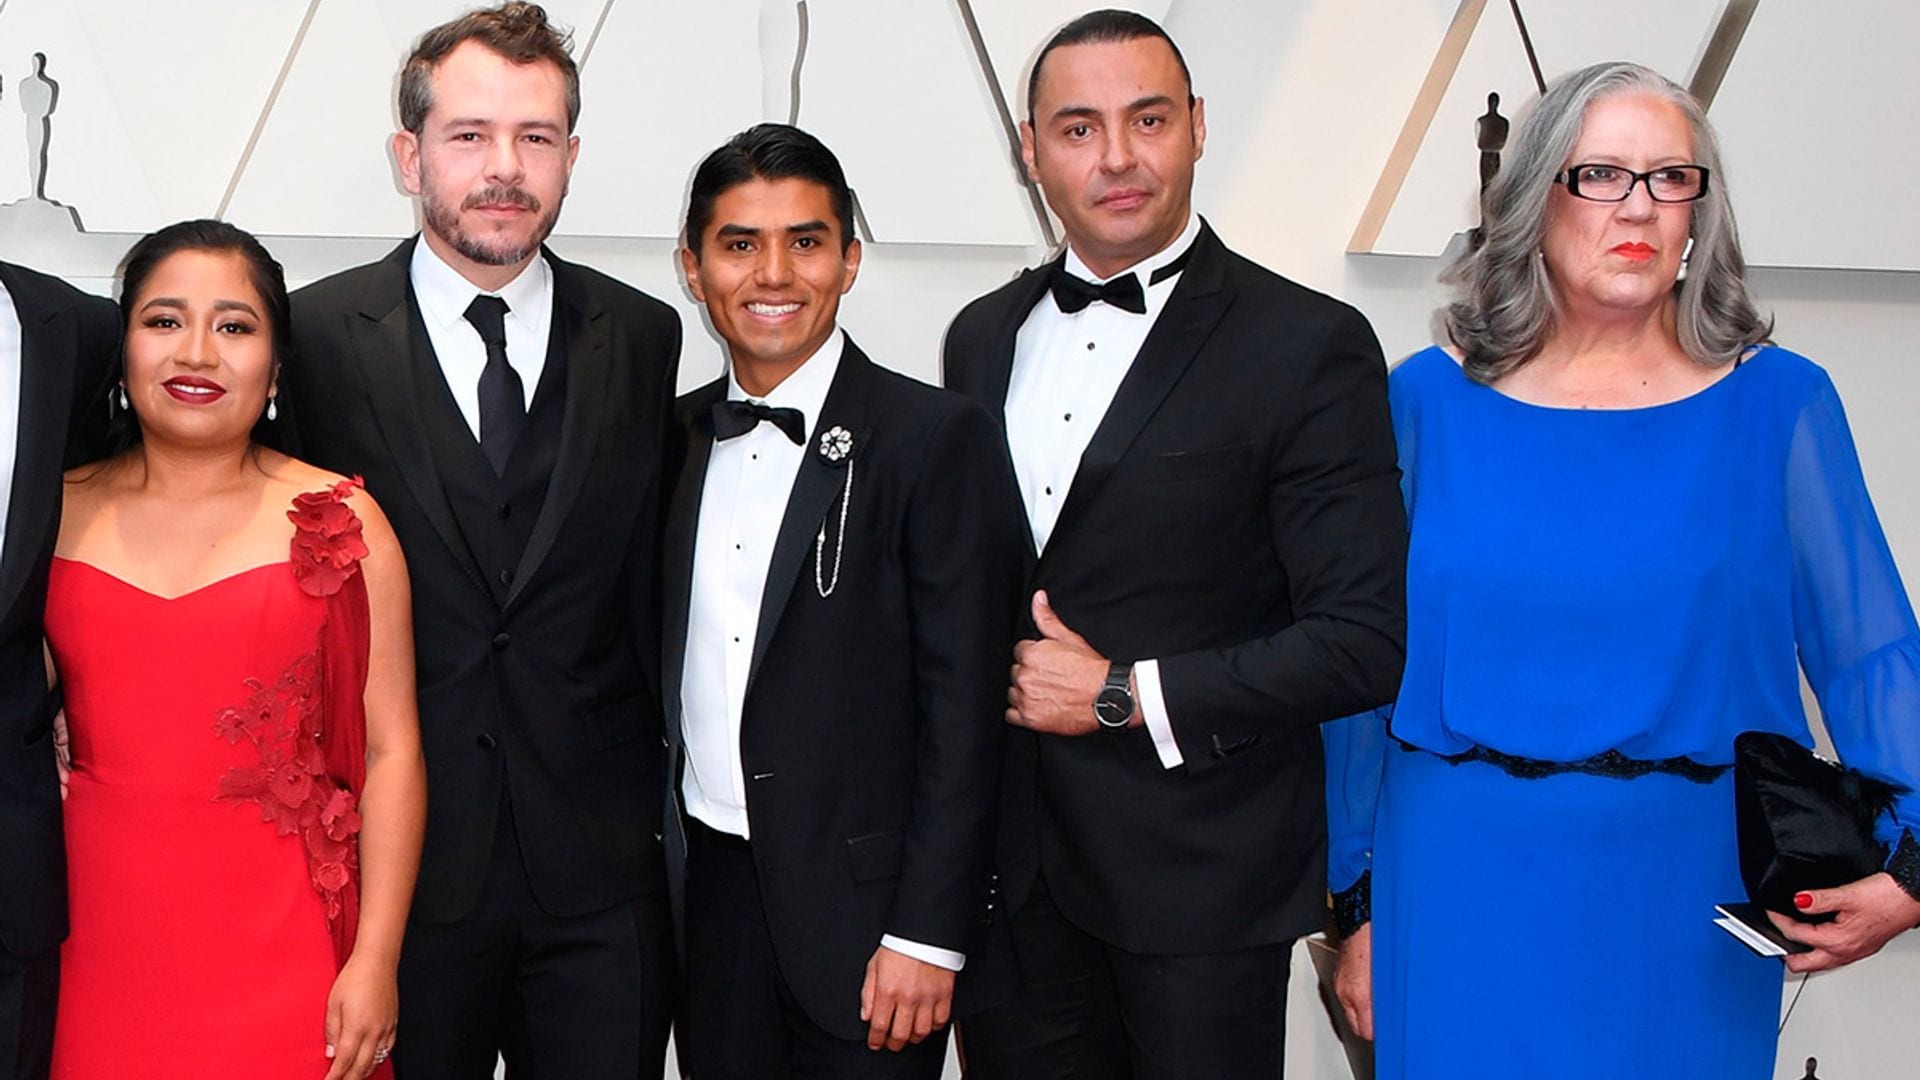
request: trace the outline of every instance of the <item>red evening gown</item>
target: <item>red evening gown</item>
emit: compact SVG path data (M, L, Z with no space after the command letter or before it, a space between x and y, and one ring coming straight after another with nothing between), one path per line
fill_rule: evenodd
M344 484L295 499L290 559L234 574L174 598L153 595L82 561L53 561L45 629L65 691L74 767L65 812L72 933L64 946L52 1072L58 1080L242 1077L252 1080L321 1080L330 1065L324 1054L326 1000L357 920L357 794L364 772L364 691L368 646L367 594L357 567L366 550Z

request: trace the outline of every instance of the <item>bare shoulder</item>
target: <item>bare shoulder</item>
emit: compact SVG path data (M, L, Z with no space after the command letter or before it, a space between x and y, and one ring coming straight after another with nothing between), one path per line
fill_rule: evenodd
M66 471L63 475L59 549L66 550L70 539L82 535L112 502L115 496L124 488L130 472L128 468L129 454L89 463Z
M286 491L290 496L328 489L347 481L349 478L265 447L256 447L254 451L257 466L275 488Z
M276 489L276 494L290 503L299 496L320 492L344 490L343 500L361 523L364 540L369 548L369 557L381 562L397 557L398 541L387 518L372 495L350 477L324 469L275 451L262 448L258 452L259 467Z

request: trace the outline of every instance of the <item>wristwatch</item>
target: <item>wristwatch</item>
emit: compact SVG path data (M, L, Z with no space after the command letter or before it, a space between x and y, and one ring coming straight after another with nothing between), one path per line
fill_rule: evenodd
M1095 716L1103 731L1118 733L1126 730L1135 712L1136 706L1130 686L1133 665L1116 662L1110 665L1109 673L1094 703Z

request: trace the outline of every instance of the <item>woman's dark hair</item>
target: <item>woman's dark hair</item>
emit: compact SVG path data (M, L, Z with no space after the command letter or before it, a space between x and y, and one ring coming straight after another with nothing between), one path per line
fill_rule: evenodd
M282 266L253 235L229 223L211 219L196 219L169 225L136 241L120 265L119 276L123 329L131 328L136 303L153 271L168 258L185 251L236 255L245 262L249 282L265 307L275 371L280 372L293 357L290 304ZM140 440L138 422L129 410L115 410L108 435L110 444L115 452L129 448ZM254 427L254 441L277 447L273 426L262 418ZM119 383L110 392L118 397ZM120 368L124 375L124 354Z

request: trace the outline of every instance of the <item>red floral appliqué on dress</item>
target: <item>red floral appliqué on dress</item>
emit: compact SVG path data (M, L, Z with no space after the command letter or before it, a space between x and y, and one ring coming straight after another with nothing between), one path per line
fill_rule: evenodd
M322 897L330 924L354 907L351 887L357 879L357 837L361 824L356 795L345 779L329 773L322 693L327 681L325 649L317 643L315 649L297 659L271 684L252 678L245 682L251 693L244 704L222 710L214 720L213 731L232 745L247 740L258 750L259 763L231 768L219 781L219 799L258 803L263 821L272 824L279 835L299 835L303 841L312 883ZM359 561L367 555L360 521L345 501L360 483L357 477L324 491L298 495L288 515L296 530L290 546L290 566L299 588L310 596L332 598L359 572Z

